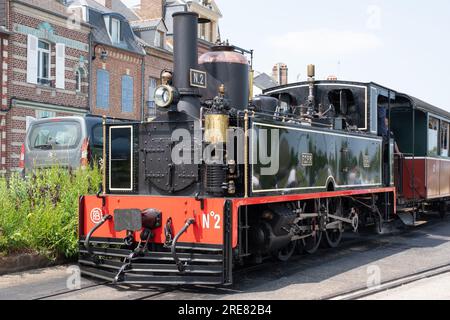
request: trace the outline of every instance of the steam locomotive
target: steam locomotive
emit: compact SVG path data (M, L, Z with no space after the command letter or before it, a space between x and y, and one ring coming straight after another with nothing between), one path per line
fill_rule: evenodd
M287 262L295 253L314 253L322 244L333 249L339 245L345 231L356 231L363 226L373 226L381 232L383 224L401 217L407 224L416 225L418 208L433 206L445 211L450 195L450 179L443 151L430 160L427 148L431 143L433 152L448 150L448 122L450 115L421 101L376 84L339 81L315 81L315 66L308 66L308 81L270 89L249 102L249 64L247 58L230 45L218 45L198 59L197 46L198 15L184 12L174 14L174 72L162 72L162 84L156 91L155 98L160 112L157 118L138 123L104 123L104 178L102 191L97 195L80 198L79 262L83 274L117 283L138 284L232 284L233 267L247 263L261 263L267 256ZM436 145L431 138L426 141L430 119L443 128L447 124L447 141L440 133ZM425 181L430 168L435 171L443 168L437 186ZM403 154L395 153L396 144Z

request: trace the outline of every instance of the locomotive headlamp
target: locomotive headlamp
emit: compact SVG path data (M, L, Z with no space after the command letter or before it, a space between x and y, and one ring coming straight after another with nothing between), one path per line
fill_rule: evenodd
M154 95L156 105L161 108L166 108L170 106L172 104L178 102L179 97L179 93L178 92L175 88L168 85L160 85L155 91L155 97Z

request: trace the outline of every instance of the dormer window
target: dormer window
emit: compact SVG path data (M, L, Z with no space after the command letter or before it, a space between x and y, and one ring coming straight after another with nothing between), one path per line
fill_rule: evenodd
M155 39L154 43L155 47L162 48L164 48L165 38L164 32L158 30L158 31L155 32Z
M120 25L120 21L116 19L113 18L111 21L111 36L113 43L120 43L120 34L121 30Z
M199 34L199 38L203 40L207 40L206 33L206 25L204 22L203 24L199 24L199 29L200 27Z
M115 18L109 17L111 16L106 16L105 18L105 22L107 30L113 44L119 44L121 41L121 21Z

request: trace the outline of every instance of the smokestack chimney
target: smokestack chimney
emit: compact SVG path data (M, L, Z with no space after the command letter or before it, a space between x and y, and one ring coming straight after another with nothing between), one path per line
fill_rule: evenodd
M178 104L178 111L183 111L195 118L200 118L200 101L198 97L198 89L191 86L190 77L190 72L192 68L198 70L198 14L191 12L178 12L173 14L174 32L174 78L173 83L180 93L180 101Z
M114 0L94 0L105 7L109 9L112 9L112 1Z

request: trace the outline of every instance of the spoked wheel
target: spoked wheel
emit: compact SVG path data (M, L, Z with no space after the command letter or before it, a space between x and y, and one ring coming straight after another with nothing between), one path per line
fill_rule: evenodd
M340 244L342 239L343 233L343 227L333 229L329 229L325 232L325 236L322 240L325 247L332 248L337 248ZM337 216L342 217L342 200L339 198L327 199L328 212L333 215ZM337 220L331 219L330 222L333 222Z
M279 261L283 262L287 262L293 255L296 250L297 243L295 242L297 241L292 241L288 246L278 251L277 255L276 253L276 257Z
M316 253L320 246L321 241L322 237L322 232L318 230L313 232L313 235L309 237L302 240L303 242L303 247L305 252L309 254L313 254Z
M308 254L313 254L317 252L320 246L322 238L322 231L319 230L319 222L318 218L313 218L307 222L309 225L309 221L312 229L312 235L308 237L301 240L300 240L302 243L303 251ZM317 211L320 210L320 201L316 200L313 208L309 208L315 212L319 212Z

